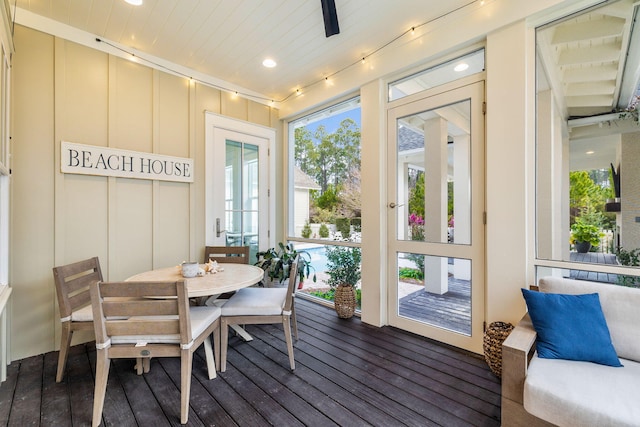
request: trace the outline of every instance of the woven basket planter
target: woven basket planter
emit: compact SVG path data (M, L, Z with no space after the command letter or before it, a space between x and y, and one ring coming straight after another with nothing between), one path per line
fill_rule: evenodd
M499 322L492 322L485 332L483 340L483 347L485 360L491 370L497 377L501 378L502 362L502 344L514 328L514 326L510 323L497 321Z
M334 300L334 306L339 318L350 318L354 315L356 307L356 295L355 290L352 286L348 285L340 285L335 289Z

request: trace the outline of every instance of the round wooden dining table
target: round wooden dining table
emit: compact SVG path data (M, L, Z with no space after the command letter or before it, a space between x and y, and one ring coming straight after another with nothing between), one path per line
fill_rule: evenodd
M225 263L218 264L223 270L216 273L209 273L191 278L183 278L180 266L175 266L153 270L137 274L128 278L126 281L173 281L184 280L187 288L189 298L203 297L220 294L233 291L256 284L262 280L265 272L259 267L247 264Z

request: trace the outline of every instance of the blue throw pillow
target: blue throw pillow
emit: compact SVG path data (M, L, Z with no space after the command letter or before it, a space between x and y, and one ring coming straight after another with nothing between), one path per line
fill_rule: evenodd
M622 367L611 341L610 335L597 293L576 295L545 293L521 289L534 327L538 335L537 346L538 356L542 358L555 359L563 359L592 362L617 367Z

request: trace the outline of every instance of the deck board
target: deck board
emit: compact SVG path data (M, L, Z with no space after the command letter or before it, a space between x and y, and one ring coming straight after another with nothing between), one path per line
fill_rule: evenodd
M334 311L302 299L296 299L300 339L295 344L296 371L291 372L281 327L277 325L247 326L255 340L247 343L236 337L230 339L227 371L213 380L208 379L203 349L199 349L194 356L189 421L189 426L347 426L436 426L500 426L500 382L490 371L481 357L390 327L377 328L364 324L358 319L338 319ZM69 358L68 371L62 383L55 384L57 351L13 362L8 368L8 379L0 387L0 425L15 426L82 426L90 424L93 398L93 373L95 369L95 349L90 344L73 346ZM150 373L140 376L135 374L133 360L120 360L112 362L103 417L103 426L160 426L179 425L180 400L180 364L178 359L153 359Z

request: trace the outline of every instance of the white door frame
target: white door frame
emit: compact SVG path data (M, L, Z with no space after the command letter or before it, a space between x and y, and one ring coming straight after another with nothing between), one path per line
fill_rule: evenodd
M224 198L224 185L214 185L214 180L221 175L216 173L215 164L216 157L220 151L215 149L219 146L225 147L225 136L231 132L244 135L251 139L258 138L268 140L268 170L266 171L268 194L267 210L268 216L266 223L268 227L266 239L259 239L260 245L259 250L264 250L274 246L275 214L274 198L270 191L275 187L275 157L269 154L274 151L276 133L275 129L205 111L205 239L205 245L217 245L221 242L216 238L216 227L214 209L214 201L220 197L219 191L222 187L222 198Z
M484 223L485 201L485 140L483 106L484 102L484 81L476 81L445 91L438 89L426 92L418 98L414 96L404 102L396 102L387 110L388 174L387 203L395 203L395 208L387 207L388 277L388 321L390 325L471 351L481 354L485 317L485 228ZM471 172L471 244L455 244L426 242L398 239L397 215L406 215L407 211L403 206L406 201L404 195L398 193L397 176L397 142L396 119L462 101L466 99L471 99L471 135L472 139ZM397 253L415 253L440 257L471 259L473 263L471 282L471 336L459 333L400 316L398 312L398 268Z

